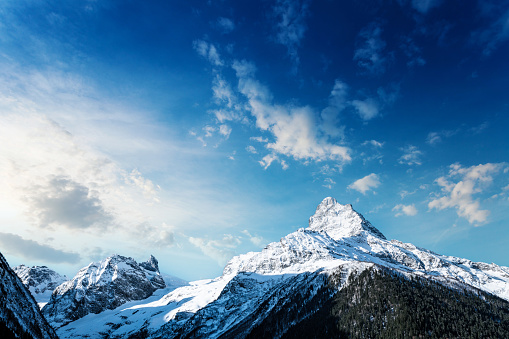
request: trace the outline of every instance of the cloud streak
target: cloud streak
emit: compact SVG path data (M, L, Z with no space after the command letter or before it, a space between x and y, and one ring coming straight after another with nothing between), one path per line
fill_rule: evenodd
M28 260L38 260L41 262L77 264L81 260L80 255L76 253L58 250L46 245L42 245L32 240L28 240L11 233L0 232L0 243L2 250L25 259Z
M386 42L381 38L382 30L381 25L375 22L360 30L357 40L357 49L355 50L353 60L356 61L358 66L371 74L380 74L385 73L388 59L385 53Z
M212 65L217 66L223 66L223 62L220 57L219 53L214 45L203 40L195 40L193 43L193 47L197 52L200 55L209 61Z
M239 238L230 234L225 234L222 239L218 240L210 240L203 238L193 237L189 237L189 242L200 249L203 253L213 259L217 262L219 266L224 266L235 254L235 249L240 245L241 241Z
M275 26L276 34L274 38L276 42L286 47L288 56L289 56L293 63L293 72L295 73L300 62L300 59L298 53L298 49L307 29L305 20L308 15L309 9L308 1L304 0L299 0L295 1L289 0L277 0L275 5L273 8L273 15L275 18L276 22Z
M405 164L409 166L416 165L422 165L422 161L421 159L422 153L416 146L412 145L408 145L400 149L404 154L397 160L401 164Z

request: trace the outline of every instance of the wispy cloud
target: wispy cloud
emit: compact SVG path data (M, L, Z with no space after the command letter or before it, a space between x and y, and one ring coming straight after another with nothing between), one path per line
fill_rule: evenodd
M347 103L348 86L342 80L336 79L332 90L329 97L329 104L326 108L322 110L321 117L323 121L322 128L326 134L332 137L343 137L344 133L344 127L340 125L339 117L342 110L346 107Z
M353 60L357 62L357 65L366 71L371 74L380 74L385 72L388 61L388 58L385 51L386 43L381 37L383 31L381 25L378 23L374 22L361 30L357 38L357 47L354 53Z
M228 139L232 131L231 127L227 125L224 124L219 126L219 133L227 139Z
M484 55L489 56L497 50L501 45L509 40L509 7L507 2L496 2L490 1L488 2L479 2L480 9L479 13L485 24L484 27L475 31L471 35L471 42L475 45L482 46L483 50L482 51Z
M148 153L156 153L169 146L155 138L157 128L150 128L147 120L133 110L104 99L83 79L75 75L54 70L42 72L19 69L16 65L6 66L1 64L0 71L0 105L2 112L0 128L0 183L3 192L0 202L14 205L20 215L26 218L20 223L22 231L32 232L36 229L51 237L54 232L59 232L58 239L85 234L91 239L99 227L105 233L116 231L125 241L139 224L159 222L158 216L146 213L147 207L159 204L160 188L136 169L112 156L122 154L124 161L133 154L144 160ZM150 227L144 238L159 241L160 231ZM3 88L8 81L10 89L7 93ZM149 129L151 133L143 134Z
M279 162L280 163L283 170L289 169L288 168L289 166L288 165L285 161L281 159L276 155L271 153L264 156L259 162L259 163L265 170L275 161Z
M218 19L216 23L216 27L218 27L220 31L224 34L226 34L232 32L235 28L235 24L231 19L223 17L218 18Z
M209 61L212 65L217 66L223 66L223 62L220 57L219 53L214 45L203 40L196 40L193 42L193 46L197 53Z
M353 106L357 111L360 117L365 121L371 120L377 116L378 116L379 112L379 106L377 101L376 101L372 98L368 98L364 100L353 100L352 103Z
M376 140L368 140L364 142L363 141L362 145L371 145L376 148L382 148L384 144L384 142L380 142Z
M79 253L69 252L59 250L47 245L43 245L35 241L26 239L14 234L0 232L0 245L3 251L18 256L27 260L40 260L41 262L60 263L68 263L73 264L78 263L81 259Z
M423 153L415 146L411 145L408 145L400 149L404 154L397 160L401 164L405 164L410 166L415 165L422 165L422 161L420 157L421 157Z
M382 87L378 87L376 95L365 95L363 99L356 99L351 101L350 104L355 110L362 120L366 122L380 116L383 108L393 104L396 100L399 94L399 85L394 83L389 85L386 88Z
M493 174L498 172L503 168L503 164L497 163L489 163L482 165L473 166L466 168L457 163L450 166L449 175L437 178L434 182L442 188L442 196L438 198L431 200L427 206L431 209L435 209L442 210L448 208L455 208L459 217L467 219L469 223L477 226L486 222L491 211L481 209L479 200L474 200L474 195L482 193L485 188L493 181Z
M273 8L273 15L276 21L275 26L276 34L274 38L276 42L285 46L288 54L293 63L293 72L296 72L300 59L298 53L298 49L307 29L305 20L309 12L309 1L305 0L277 0Z
M423 66L426 64L426 60L423 58L421 49L411 37L408 36L404 37L403 36L400 46L401 49L408 59L407 64L408 67Z
M394 215L397 217L404 215L409 216L415 216L418 212L418 211L414 204L410 205L397 204L392 210L398 212Z
M253 235L247 230L243 230L242 233L246 235L251 243L253 243L255 246L262 247L265 245L266 245L267 241L262 237L261 236Z
M425 14L433 8L436 7L440 6L442 2L442 0L411 0L411 4L414 9L423 14Z
M217 262L219 266L224 266L235 254L235 250L241 243L240 238L229 234L225 234L222 239L218 240L210 240L203 238L193 237L189 237L189 242L200 249L203 253L213 259Z
M459 130L441 130L443 131L431 132L429 133L426 139L426 143L427 143L431 145L436 145L442 142L444 138L448 138L452 136L453 136L459 132Z
M362 178L357 180L348 186L349 189L353 189L363 194L366 194L366 192L378 187L381 183L377 174L373 173L370 174Z
M322 186L329 189L332 189L333 187L336 183L332 178L325 178L323 182Z
M257 154L257 151L255 147L251 145L248 145L246 148L246 149L249 153L256 154Z
M346 162L350 161L349 148L329 142L329 135L323 134L323 130L331 130L331 127L323 128L324 119L317 119L317 113L309 106L279 105L271 103L273 99L269 90L255 79L250 71L246 73L246 69L255 69L252 67L248 67L246 62L234 62L233 66L236 71L239 80L238 87L240 92L247 98L249 110L256 121L256 127L263 131L269 131L275 140L266 144L266 148L276 153L292 157L297 160L312 160L316 161L331 160ZM264 166L270 165L271 161L264 161ZM269 158L274 159L275 155Z

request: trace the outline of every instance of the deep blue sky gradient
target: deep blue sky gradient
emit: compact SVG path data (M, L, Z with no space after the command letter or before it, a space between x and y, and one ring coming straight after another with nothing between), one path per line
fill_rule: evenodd
M9 187L1 201L0 250L14 263L53 265L71 276L80 266L115 252L141 260L153 252L166 272L190 279L218 276L229 256L260 248L303 226L323 197L332 196L342 203L350 203L389 238L394 238L442 253L509 266L506 245L509 241L509 90L509 1L421 1L417 0L379 1L67 1L4 1L0 6L0 60L4 146L0 145L3 171L2 183ZM247 79L252 92L269 94L261 109L274 121L265 129L241 83ZM65 206L81 202L91 209L88 225L77 227ZM331 95L335 84L342 84L345 91L330 121L324 118L324 110L335 100ZM56 176L71 181L72 196L50 179ZM20 237L20 248L7 247L2 233ZM235 67L242 61L256 71L244 76L237 74ZM344 147L350 159L328 153L328 146ZM43 254L36 256L21 247L37 241ZM52 206L44 203L54 190L64 197ZM48 254L55 250L66 259L79 252L80 260L58 260ZM228 91L220 99L214 91L220 81ZM235 115L222 120L213 112L221 109ZM103 165L86 166L86 159L106 159ZM291 125L296 128L293 141L283 141ZM27 135L36 130L42 141L33 144ZM433 202L442 198L450 202L438 208ZM308 147L308 156L297 153L299 146ZM58 147L69 142L73 149L65 152ZM371 105L371 111L358 111L361 104ZM310 156L313 151L324 152L321 156ZM67 140L56 146L51 140ZM6 140L13 140L14 146L5 146ZM38 153L52 156L44 161ZM55 131L43 126L54 123ZM286 151L270 145L285 145ZM266 155L274 159L268 166Z

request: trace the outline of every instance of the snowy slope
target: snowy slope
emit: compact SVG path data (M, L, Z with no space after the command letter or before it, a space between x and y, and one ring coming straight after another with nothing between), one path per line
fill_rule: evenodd
M118 255L114 255L102 261L90 264L81 269L73 279L58 286L54 291L49 302L44 307L42 311L47 320L56 328L78 319L90 313L96 314L108 309L113 309L132 300L142 300L148 298L158 289L166 287L165 281L159 273L157 260L152 256L146 263L138 264L134 259Z
M154 297L149 300L126 304L113 310L96 315L88 315L59 329L58 334L63 338L107 335L112 338L122 338L136 333L155 338L195 337L199 338L244 337L258 323L285 308L294 309L296 302L309 313L320 303L313 299L317 291L326 287L330 282L331 277L342 277L335 285L341 289L350 274L356 274L376 264L408 275L417 275L438 281L454 288L470 287L483 290L509 300L509 268L491 264L477 263L464 259L440 255L413 245L386 239L384 235L367 221L349 205L342 205L332 198L325 198L309 221L309 227L287 235L278 242L271 243L260 252L252 252L232 258L224 269L222 276L213 280L196 282ZM308 315L303 311L294 310L297 320ZM89 328L97 328L96 335L89 333Z
M57 338L56 334L41 314L38 305L33 297L16 274L9 266L2 254L0 252L0 338L18 337L47 338Z
M67 277L61 275L45 266L38 266L28 267L24 265L20 265L13 268L14 271L29 290L37 302L41 309L49 300L54 289L61 284L67 281Z

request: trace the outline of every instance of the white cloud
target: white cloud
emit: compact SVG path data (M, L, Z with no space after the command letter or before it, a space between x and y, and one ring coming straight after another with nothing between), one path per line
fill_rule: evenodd
M220 74L216 74L216 76L213 82L212 91L213 89L213 95L217 102L218 103L225 103L226 106L231 109L236 101L235 95L233 93L230 86L226 80L222 78Z
M451 165L449 173L447 177L440 177L434 181L441 187L443 196L432 200L427 206L431 209L435 209L442 210L448 208L455 208L459 216L468 220L470 224L474 224L477 226L487 221L490 211L486 210L481 210L479 200L474 200L474 195L482 193L485 188L491 183L493 179L492 175L499 171L503 166L500 164L486 163L488 164L473 166L465 168L458 164Z
M397 204L392 210L393 211L400 211L394 216L398 217L403 215L410 216L415 216L418 212L414 204L410 205Z
M228 139L230 135L232 130L230 126L224 124L219 126L219 133L225 137L227 139Z
M152 198L155 202L159 202L159 198L157 197L157 193L160 189L160 187L154 184L150 179L144 178L140 172L136 169L133 169L126 178L126 182L134 184L142 190L144 196L148 198Z
M263 159L259 161L259 164L266 170L272 163L274 161L279 159L276 155L272 154L268 154L262 158Z
M364 142L363 141L362 146L370 144L376 148L382 148L384 144L384 142L380 142L376 140L368 140Z
M237 77L240 78L253 77L256 72L256 66L252 63L245 60L234 60L232 66L232 67L236 72Z
M368 98L364 100L354 100L353 99L352 104L357 111L360 117L365 121L371 120L372 119L379 115L379 103L375 100L372 98Z
M331 178L325 178L324 180L324 184L322 186L329 189L333 189L331 188L337 183Z
M222 61L216 48L214 45L203 40L195 40L193 43L193 47L198 53L200 55L208 60L212 65L217 66L223 66L223 61Z
M385 88L381 87L377 89L377 96L366 96L362 99L357 99L353 100L349 103L355 110L362 119L364 121L368 121L379 116L383 108L394 103L399 95L399 84L392 83Z
M232 109L215 109L215 110L208 111L215 116L218 122L222 124L223 123L227 121L238 121L242 123L246 123L248 122L246 117L244 116L240 110Z
M425 142L431 145L436 145L442 142L443 138L447 138L453 136L459 132L459 130L441 130L443 131L434 132L430 132L427 137Z
M419 158L423 155L421 151L417 149L417 147L412 145L408 145L403 148L399 149L405 153L397 160L401 164L405 164L410 166L413 165L421 165L422 163L421 159Z
M151 154L156 154L163 149L169 150L169 145L158 138L158 127L151 125L149 115L103 98L94 88L83 79L74 75L57 71L40 72L20 69L15 65L0 64L0 182L2 192L0 199L0 207L11 206L16 214L17 232L25 238L35 232L56 239L55 246L70 243L75 245L77 250L84 250L85 243L75 244L72 239L94 239L99 227L103 234L118 234L118 244L127 245L137 224L158 222L162 214L152 214L146 210L159 203L159 187L141 173L131 160L135 158L137 163L149 168L153 162L148 160ZM152 238L152 233L146 233L145 238ZM150 232L159 232L153 227Z
M430 132L427 137L426 140L427 143L431 145L434 145L440 143L442 140L441 136L436 132Z
M246 147L246 150L251 153L256 154L257 154L256 148L254 146L250 145Z
M232 32L235 28L235 25L233 21L231 19L223 17L219 17L217 21L217 26L221 31L224 35L225 34Z
M247 230L243 230L242 233L246 235L252 244L253 243L255 246L262 247L266 244L266 240L263 237L259 236L253 235Z
M364 194L368 191L374 188L376 188L380 185L380 181L378 175L374 173L372 173L362 178L357 180L353 183L348 186L349 189L353 189L358 191L363 194Z
M206 125L208 126L204 126L202 130L205 132L205 137L212 137L214 132L216 131L216 128L213 126Z
M266 143L269 141L267 140L269 139L265 138L259 136L257 137L250 137L250 140L256 141L262 143Z
M355 50L353 60L357 61L357 65L372 74L380 74L385 72L387 61L388 61L384 51L386 44L381 38L382 28L378 23L372 23L361 30L358 36L358 48Z
M272 96L268 89L250 76L243 76L250 73L242 72L236 68L239 79L239 91L247 97L250 112L256 120L256 127L264 131L270 132L275 140L267 143L266 147L276 153L292 157L297 160L312 160L316 161L331 160L346 162L351 160L349 148L329 142L329 135L323 135L323 120L318 118L316 113L309 106L277 105L272 103ZM270 162L264 161L264 166L270 165Z
M65 176L51 176L46 183L25 187L22 200L26 202L28 208L27 213L34 221L34 223L41 227L45 227L55 225L59 225L71 228L86 228L96 226L106 227L113 219L110 213L106 212L101 201L98 197L99 193Z
M222 239L218 240L209 240L202 238L189 237L189 242L200 249L204 254L210 257L216 261L220 266L224 266L235 254L234 250L241 242L240 238L230 235L232 234L225 234Z
M287 49L287 52L293 63L294 67L293 71L295 72L300 61L297 50L307 28L305 20L309 12L309 8L308 1L304 0L277 0L274 6L273 11L276 21L276 32L275 41L280 44L284 45Z
M289 166L286 162L285 160L280 160L280 164L281 164L283 170L287 170L289 167Z
M323 121L321 128L323 129L324 133L334 138L340 137L344 137L344 126L339 125L339 115L344 108L346 107L347 103L348 86L345 83L338 79L336 79L332 90L329 97L329 104L321 113L321 117Z
M80 255L77 253L58 250L50 246L41 244L35 241L25 239L17 235L10 233L6 233L0 232L0 245L3 252L15 255L28 260L39 260L43 262L58 263L69 263L74 264L80 261Z

